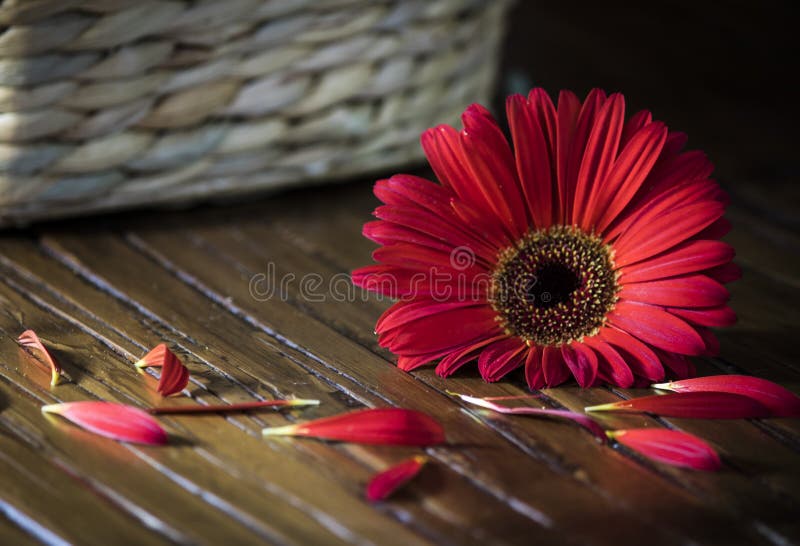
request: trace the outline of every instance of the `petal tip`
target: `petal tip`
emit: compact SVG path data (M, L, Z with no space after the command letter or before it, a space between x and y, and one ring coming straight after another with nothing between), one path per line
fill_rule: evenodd
M270 427L262 429L262 436L289 436L293 435L296 429L296 425L285 425L287 426Z
M659 383L651 384L650 387L654 389L674 391L673 382L668 382L666 383Z
M291 407L308 406L316 406L320 405L320 400L314 399L288 399L286 405Z
M43 414L59 414L64 406L61 404L51 404L40 407Z
M584 410L586 412L599 412L612 410L616 407L614 403L609 403L605 404L598 405L585 407Z

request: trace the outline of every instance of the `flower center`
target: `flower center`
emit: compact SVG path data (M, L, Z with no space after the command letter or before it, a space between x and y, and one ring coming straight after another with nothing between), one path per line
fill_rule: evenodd
M612 250L597 237L570 226L555 226L550 228L530 232L515 245L501 252L498 263L493 273L490 300L506 333L517 336L532 344L556 346L596 334L617 301L618 286L614 269Z

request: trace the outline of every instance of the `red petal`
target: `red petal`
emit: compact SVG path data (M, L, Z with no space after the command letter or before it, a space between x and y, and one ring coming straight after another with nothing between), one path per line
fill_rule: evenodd
M570 371L564 361L561 351L557 347L545 346L543 349L542 364L544 377L548 387L553 387L563 383L570 378Z
M453 246L430 235L408 227L380 220L365 223L361 233L367 238L381 245L388 245L400 242L414 244L444 251L450 251Z
M528 415L569 419L590 431L593 434L604 444L606 440L606 436L605 432L599 424L586 415L566 410L549 409L528 407L508 407L497 404L485 398L474 397L472 396L450 392L451 395L456 396L465 402L497 412L505 414L518 415Z
M351 273L352 282L357 286L394 298L428 297L433 298L451 298L458 295L478 301L486 301L485 293L488 289L488 283L475 283L475 286L465 286L463 282L459 287L459 279L446 276L432 276L429 272L408 270L396 267L380 264L359 268Z
M624 360L635 374L647 378L664 378L664 369L658 357L651 348L631 335L615 328L605 327L600 330L597 337L613 345L624 352L629 357Z
M383 500L387 498L402 486L407 483L418 474L428 459L424 456L415 456L399 463L386 470L374 475L370 480L366 488L366 496L369 501L374 502Z
M723 392L688 392L649 396L584 408L588 411L613 411L629 413L635 413L646 412L661 416L672 417L723 419L761 418L770 416L769 409L756 400L742 395Z
M20 334L17 341L25 348L30 351L38 351L41 358L47 366L51 374L51 386L55 386L59 384L63 372L60 366L45 347L38 336L34 331L29 329ZM34 358L34 362L41 363L40 358Z
M598 112L589 136L581 162L577 181L572 221L583 229L589 231L592 227L591 222L593 210L591 201L593 193L605 184L609 173L616 157L624 123L625 103L622 95L615 93L608 98Z
M694 150L670 156L666 152L661 160L657 163L650 177L649 184L651 188L650 196L669 191L684 180L694 180L707 179L713 171L714 167L703 152ZM679 140L683 140L685 135L678 133Z
M449 212L449 202L455 195L452 191L438 184L417 176L399 174L385 180L380 180L375 184L374 194L386 204L421 206L442 217L451 217L453 213Z
M546 128L542 127L537 116L536 108L520 95L512 95L506 101L507 115L515 152L516 165L527 207L536 226L543 228L552 226L553 200L553 175L555 167L552 163L553 158L551 144L546 133ZM547 109L546 116L555 116L555 111L549 98L545 93L540 108Z
M800 397L783 387L773 382L760 378L742 375L717 375L690 379L654 385L654 388L670 390L681 393L698 392L719 392L732 393L748 397L756 400L769 409L772 415L779 417L800 417Z
M494 263L498 242L487 238L479 223L469 224L457 214L452 205L448 204L449 217L444 217L440 214L415 206L406 206L386 205L376 208L372 215L394 225L401 226L427 236L429 240L445 244L450 250L454 247L466 247L470 249L486 263ZM425 246L433 246L427 241Z
M623 267L620 271L621 275L619 281L624 284L628 283L649 281L697 272L728 263L733 259L735 253L731 246L720 241L700 240L693 240L681 244L657 256Z
M629 448L657 461L675 466L690 468L698 470L715 471L721 469L721 462L718 454L711 446L696 436L683 432L664 429L630 429L608 432L609 436Z
M672 209L657 215L643 214L627 228L625 232L614 242L613 246L616 252L615 263L621 267L655 255L685 241L716 220L724 214L724 205L714 202L704 201L690 204Z
M658 193L650 191L635 199L612 223L603 233L604 241L612 241L624 233L630 230L631 225L638 222L646 222L656 218L665 213L688 204L702 201L715 203L715 197L720 190L718 185L714 181L703 179L686 179L678 184ZM706 233L707 227L695 232L699 235Z
M623 150L626 145L631 141L632 137L638 133L643 128L651 124L652 120L652 113L646 110L643 110L636 113L627 120L624 126L620 142L620 149Z
M403 371L410 372L450 353L450 349L448 349L435 353L428 353L421 355L406 356L402 355L398 355L397 367Z
M495 320L496 312L487 305L475 307L461 307L420 318L403 326L383 332L379 337L379 344L397 354L418 355L439 351L460 346L469 342L496 335L499 328Z
M460 276L462 282L471 283L476 276L482 274L487 275L487 284L489 280L485 268L477 262L475 253L470 248L464 247L445 252L414 244L404 243L396 243L396 244L380 247L373 252L373 259L381 263L406 269L435 273L455 277Z
M152 349L143 357L135 363L136 368L156 367L160 367L164 365L164 361L168 358L168 354L171 354L171 352L165 343L161 343Z
M448 377L454 373L465 364L477 358L479 353L482 348L496 341L504 339L509 336L503 334L483 339L475 343L469 343L459 348L453 349L450 354L442 358L434 372L441 377Z
M577 172L577 168L573 169L570 163L570 147L575 133L577 121L581 107L581 101L571 91L561 91L558 98L556 131L557 141L557 183L558 192L554 214L554 223L564 223L567 217L566 212L567 203L571 204L574 187L569 177L572 171Z
M486 382L496 382L522 364L525 355L521 354L526 347L526 345L516 337L510 337L506 339L495 343L482 350L478 362L478 368L481 375Z
M578 342L561 346L561 353L564 361L581 387L586 388L592 386L595 381L598 371L598 362L597 357L592 349Z
M592 89L581 106L568 142L564 143L567 148L567 155L564 181L561 180L561 173L559 173L559 183L565 192L561 196L565 223L573 224L573 208L578 177L590 135L595 124L598 112L606 101L606 94L601 89ZM568 95L563 93L559 98L559 115L561 112L561 98ZM567 108L569 116L571 108ZM559 140L559 146L563 145Z
M367 409L282 427L267 428L262 431L265 436L280 435L311 437L332 440L370 444L425 446L440 444L446 441L443 428L436 420L424 413L413 410L398 408L383 408L379 409Z
M672 372L671 376L681 379L692 377L696 374L696 369L690 358L683 355L662 351L658 351L658 356L664 366Z
M597 354L598 360L598 374L602 379L609 383L624 388L628 388L632 386L634 382L634 375L622 355L610 344L596 336L584 339L584 343L592 347Z
M161 371L157 391L165 397L181 392L188 384L190 375L188 370L179 359L164 343L158 345L149 352L140 360L136 364L137 368L154 367L161 367Z
M657 307L648 305L623 301L619 301L612 312L608 316L609 322L613 325L656 347L681 354L694 355L701 354L705 349L705 343L696 330L680 319Z
M137 408L120 404L98 401L81 401L42 406L42 413L55 413L91 432L110 438L122 441L159 445L166 444L168 440L166 433L156 421L146 412Z
M662 123L656 122L639 131L622 151L605 181L593 187L593 198L588 209L587 226L602 232L621 213L641 187L660 154L667 135L667 129Z
M463 130L460 134L464 158L472 174L472 179L483 195L483 206L491 209L512 235L519 239L527 230L529 224L520 187L514 167L514 159L506 138L489 112L478 104L471 104L462 115Z
M525 366L525 375L526 381L530 389L535 390L544 388L546 384L543 371L542 360L543 351L541 347L534 346L530 348L526 357Z
M624 283L619 295L621 299L654 305L676 307L712 307L722 305L729 299L730 295L724 286L704 275L695 274L643 282Z
M453 190L462 200L479 205L483 202L480 193L473 181L461 148L459 133L452 127L445 125L441 125L427 130L421 135L421 144L430 165L442 185Z
M291 408L305 406L319 405L320 400L298 399L288 399L286 400L273 400L248 402L231 404L209 405L189 405L166 407L158 407L147 410L147 412L154 415L165 414L191 414L222 413L239 412L268 407L280 409L283 408Z

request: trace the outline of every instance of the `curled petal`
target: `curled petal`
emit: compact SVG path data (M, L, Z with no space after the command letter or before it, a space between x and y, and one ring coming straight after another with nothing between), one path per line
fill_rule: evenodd
M188 385L189 379L189 370L173 355L174 358L168 359L162 369L157 390L164 397L179 393Z
M416 476L428 460L426 456L415 456L399 463L393 466L388 469L374 475L370 480L366 488L366 496L369 501L374 502L384 500Z
M761 418L770 416L769 409L756 400L742 395L722 392L687 392L643 397L590 407L586 407L585 411L593 412L612 411L630 413L638 413L645 412L661 416L672 417L721 419Z
M474 405L500 413L515 415L528 415L568 419L578 424L588 430L603 443L606 441L606 434L600 425L592 419L586 415L566 410L526 407L508 407L497 404L486 398L482 398L451 392L447 394L458 397L463 401Z
M609 437L631 449L657 461L675 466L707 471L718 471L721 467L721 462L718 454L711 446L696 436L683 432L665 429L632 429L628 430L608 431Z
M162 343L152 349L143 357L135 363L135 366L140 369L148 367L160 367L164 365L164 361L169 358L168 354L172 354L166 344Z
M41 407L43 413L57 414L85 429L96 434L121 441L157 445L167 444L168 439L166 433L156 421L147 412L131 406L101 401L82 401L48 405Z
M158 385L157 390L162 396L169 396L181 392L188 384L190 375L188 370L185 366L179 359L166 345L162 343L157 346L135 364L137 368L154 367L161 367L161 372Z
M263 429L262 433L266 436L301 436L332 440L370 444L425 446L440 444L446 441L443 428L440 423L428 415L418 411L400 408L382 408L378 409L367 409L320 419L304 423Z
M679 393L702 392L716 392L731 393L752 398L768 408L772 415L779 417L800 417L800 397L787 389L773 382L760 378L742 375L717 375L715 376L702 377L652 385L654 388L674 391Z
M47 350L34 330L26 330L19 336L17 341L26 349L30 351L37 351L40 357L47 365L51 374L51 386L55 386L59 384L62 374L62 369L58 363ZM41 362L38 358L34 358L36 362Z

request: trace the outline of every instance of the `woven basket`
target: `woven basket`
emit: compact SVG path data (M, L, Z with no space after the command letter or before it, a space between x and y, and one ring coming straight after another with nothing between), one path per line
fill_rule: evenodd
M453 123L467 103L489 99L508 2L472 0L158 0L7 0L0 2L0 225L18 224L44 218L157 203L173 203L338 178L394 167L420 159L419 133L438 122Z

